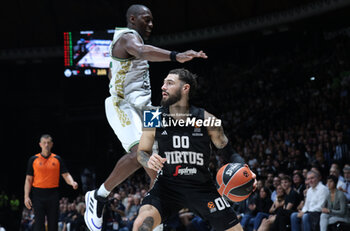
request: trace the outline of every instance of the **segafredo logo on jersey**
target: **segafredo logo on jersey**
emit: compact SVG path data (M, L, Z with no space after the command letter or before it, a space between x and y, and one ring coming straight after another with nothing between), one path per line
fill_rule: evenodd
M181 168L181 165L177 165L179 166L176 166L176 169L174 174L173 175L173 176L184 175L193 175L197 174L197 169L195 168L191 168L185 167L187 168Z

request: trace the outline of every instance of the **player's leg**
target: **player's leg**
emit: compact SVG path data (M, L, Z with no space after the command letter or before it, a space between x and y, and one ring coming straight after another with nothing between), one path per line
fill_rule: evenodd
M121 183L126 179L133 173L141 167L141 166L137 159L137 154L138 144L137 144L131 148L129 153L128 153L121 158L117 163L115 167L109 176L104 183L105 188L109 191L113 190L114 188L115 187ZM156 177L157 173L153 170L146 168L144 168L147 173L150 176L151 180L151 184L149 185L153 185L153 183Z
M161 223L161 217L159 212L154 206L147 204L145 205L144 205L140 208L139 213L133 225L133 231L151 231Z
M112 191L115 187L121 183L141 167L141 165L138 161L137 158L137 154L138 144L137 144L131 148L129 153L126 154L118 160L113 170L108 177L104 183L105 188L109 191Z
M104 205L107 197L114 188L121 183L141 167L141 166L137 160L137 153L138 143L142 133L142 123L139 111L123 100L117 107L111 98L107 98L105 103L106 109L106 113L108 121L127 153L117 162L113 170L105 182L101 185L99 189L87 192L85 197L87 208L85 214L85 221L91 231L100 230L102 226L103 217L102 219ZM150 175L152 183L156 175L156 173L151 174L150 170L147 170Z
M138 143L141 136L142 135L143 119L142 120L143 113L141 110L136 108L125 101L120 101L117 107L111 98L107 98L105 103L106 109L106 115L109 123L112 128L120 141L122 145L127 152L117 163L111 174L103 184L106 190L110 192L112 190L121 183L133 173L141 167L141 166L137 160L137 155ZM153 182L156 176L155 172L147 168L146 171L151 178L151 182ZM103 190L99 190L98 195L103 196Z

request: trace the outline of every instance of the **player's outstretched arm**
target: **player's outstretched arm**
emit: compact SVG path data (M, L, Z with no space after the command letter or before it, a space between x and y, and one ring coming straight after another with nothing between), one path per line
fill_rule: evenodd
M166 158L162 158L161 156L156 153L154 153L151 155L154 142L155 138L155 129L151 129L149 130L143 131L140 141L137 154L137 158L140 164L144 167L157 171L161 169L166 160Z
M131 56L138 58L147 60L153 62L172 61L176 61L182 63L192 60L194 58L202 58L206 59L207 55L202 51L197 52L197 51L190 50L183 52L177 53L179 52L171 52L171 51L156 47L155 46L142 44L142 42L133 34L126 34L120 38L119 46L115 46L114 49L120 49L120 47L124 47L126 52Z

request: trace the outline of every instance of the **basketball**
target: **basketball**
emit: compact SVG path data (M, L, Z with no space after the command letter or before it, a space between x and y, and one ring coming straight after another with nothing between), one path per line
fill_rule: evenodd
M217 173L216 178L217 185L217 189L220 195L234 202L239 202L248 198L253 191L253 185L255 180L253 177L248 165L244 164L236 163L230 163L221 167Z

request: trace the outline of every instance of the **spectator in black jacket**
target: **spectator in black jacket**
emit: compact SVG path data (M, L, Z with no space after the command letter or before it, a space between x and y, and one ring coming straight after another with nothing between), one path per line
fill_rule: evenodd
M301 200L299 195L292 187L292 181L290 177L285 175L281 182L282 187L286 193L284 205L276 211L276 218L271 228L271 230L282 230L280 231L287 230L289 226L290 228L290 216L292 213L297 211L297 207L299 204Z

